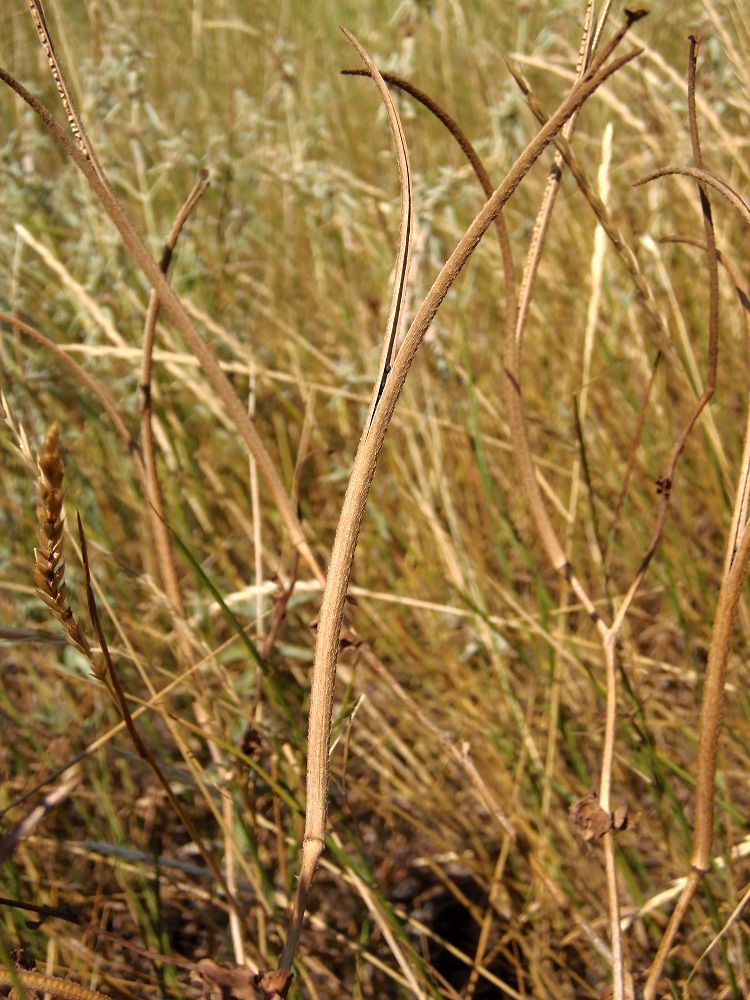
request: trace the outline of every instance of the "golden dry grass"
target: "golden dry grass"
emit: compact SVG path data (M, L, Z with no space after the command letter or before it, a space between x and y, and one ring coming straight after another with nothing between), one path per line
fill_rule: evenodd
M280 954L302 837L306 711L320 584L295 555L281 517L195 358L163 316L157 324L151 401L159 472L186 620L162 584L139 463L99 399L18 328L3 327L0 361L12 425L3 436L1 715L4 898L53 909L45 917L7 905L0 910L2 958L21 947L39 970L121 998L208 996L198 960L268 969ZM290 995L301 997L598 997L610 980L606 890L601 850L583 841L568 810L600 782L605 679L595 627L547 560L517 478L502 392L504 304L499 251L487 237L443 305L412 370L380 458L354 568L350 618L358 633L342 652L336 691L329 836ZM572 85L581 16L577 4L476 5L455 3L268 5L253 11L229 2L114 5L90 0L46 12L88 131L113 186L156 256L201 167L212 181L178 241L170 281L254 419L321 564L326 564L377 363L388 307L400 212L388 129L371 82L338 76L353 60L336 24L351 27L378 64L421 85L462 124L497 184L537 126L502 59L521 69L548 114ZM585 105L572 148L628 245L653 302L647 307L567 170L540 266L524 344L523 395L542 493L576 572L606 617L627 589L649 544L659 500L655 483L704 383L707 350L708 272L700 248L661 240L678 234L704 239L695 182L676 177L633 188L653 168L691 162L686 99L687 31L702 35L697 107L706 166L745 193L749 182L750 36L738 2L660 5L634 31L645 52ZM679 461L664 535L621 635L613 805L627 807L631 821L616 841L626 953L638 973L651 962L690 856L698 709L746 425L748 299L721 270L718 388ZM114 401L133 440L139 438L141 340L150 293L85 184L9 90L1 102L4 159L1 306L61 346ZM103 626L136 722L240 902L240 920L127 736L115 708L34 594L35 485L17 445L22 427L38 452L53 421L60 423L68 517L81 510ZM731 649L719 771L713 868L691 909L669 966L664 996L745 997L750 991L747 933L739 917L705 958L748 884L750 706L744 677L750 622L743 607ZM396 97L412 159L416 222L409 318L484 199L453 140L420 107ZM9 14L0 60L65 121L26 10ZM505 211L519 274L553 153L533 169ZM747 229L726 203L713 198L717 246L747 284ZM69 548L66 576L76 614L86 608L78 562ZM66 781L59 769L83 753L81 777L58 802L44 798ZM216 590L264 658L263 675ZM632 450L646 389L653 380L642 435ZM41 817L14 837L36 805Z

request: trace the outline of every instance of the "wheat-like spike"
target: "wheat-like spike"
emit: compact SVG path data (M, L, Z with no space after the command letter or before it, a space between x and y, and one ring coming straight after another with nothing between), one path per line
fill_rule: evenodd
M34 550L35 564L33 573L37 594L61 623L70 642L91 660L92 654L90 646L78 623L67 599L67 588L65 582L63 493L64 464L59 448L59 424L53 423L48 430L43 449L38 459L38 485L40 500L37 510L37 535L39 546Z
M107 995L91 990L73 981L45 975L37 972L17 968L13 969L0 969L0 984L14 986L20 983L25 989L26 996L29 990L43 990L56 997L64 997L73 1000L111 1000Z

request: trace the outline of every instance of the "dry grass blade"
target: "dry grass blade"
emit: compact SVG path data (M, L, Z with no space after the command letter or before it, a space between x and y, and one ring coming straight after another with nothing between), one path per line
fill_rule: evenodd
M24 336L42 345L62 368L81 386L96 396L112 423L127 450L135 455L137 462L141 462L136 443L110 394L57 344L26 322L8 313L0 311L0 322L16 330Z
M92 661L92 654L90 646L78 623L69 603L65 578L64 543L65 539L63 501L64 463L59 448L59 425L55 423L48 430L43 448L38 460L39 469L38 484L40 502L37 508L37 536L39 545L34 551L35 558L34 577L37 594L62 625L68 640Z
M736 923L742 915L750 902L750 885L746 887L739 902L721 929L714 937L710 943L704 950L698 959L693 969L687 979L687 984L693 978L702 962L709 956L716 946Z
M3 421L13 437L12 446L29 472L36 476L38 469L37 462L33 454L24 426L14 418L12 410L3 390L0 388L0 406L3 416Z

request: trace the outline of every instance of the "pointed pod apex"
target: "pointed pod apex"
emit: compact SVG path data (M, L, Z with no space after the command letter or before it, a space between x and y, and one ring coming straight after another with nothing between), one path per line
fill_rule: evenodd
M630 25L640 20L648 15L649 11L642 8L625 8L624 12L628 23Z

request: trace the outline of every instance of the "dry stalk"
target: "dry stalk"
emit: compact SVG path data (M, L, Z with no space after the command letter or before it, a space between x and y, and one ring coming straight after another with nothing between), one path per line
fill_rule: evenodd
M143 451L143 485L160 576L175 622L178 647L186 664L192 660L191 645L184 632L186 613L178 576L172 543L164 509L162 492L158 474L155 454L152 415L152 371L156 327L159 311L159 299L153 288L150 292L144 325L140 384L141 406L141 444ZM197 180L179 211L166 239L159 266L162 273L166 276L179 237L191 212L208 186L208 172L201 171Z
M370 428L384 390L386 382L390 374L405 305L410 261L413 226L413 196L408 152L401 122L384 80L357 39L346 30L342 29L345 36L361 57L379 92L388 114L389 124L394 138L401 194L401 214L399 240L390 310L370 407L365 424L365 428Z
M39 40L48 62L57 91L68 121L69 128L75 139L82 154L88 159L99 174L103 176L94 152L72 98L57 56L53 40L48 28L41 0L28 0L28 5Z
M185 609L179 584L170 534L166 522L161 488L158 477L154 448L152 417L152 365L156 326L159 309L159 299L153 288L150 293L144 326L140 388L141 396L141 443L143 451L144 485L159 569L167 598L180 620L177 624L178 641L190 660L190 645L183 640L181 633L181 623L185 618ZM208 171L201 171L195 184L179 211L165 242L160 264L161 271L166 276L178 238L190 214L208 185Z
M678 175L692 178L714 189L733 205L746 223L750 226L750 204L730 185L726 181L707 170L703 168L683 166L661 168L651 173L635 184L636 187L666 176Z
M599 793L599 807L604 818L601 834L604 854L612 951L612 984L614 1000L623 1000L632 993L631 978L624 961L613 830L607 817L611 816L611 778L614 753L617 701L615 649L619 628L607 627L583 585L576 576L556 532L542 497L528 440L521 390L521 367L523 336L535 278L541 258L545 237L561 181L562 153L558 150L537 217L521 283L518 314L514 326L507 324L505 342L505 398L518 475L542 545L551 564L559 572L588 612L599 633L605 665L606 689L605 726ZM592 5L588 4L579 54L577 73L579 86L597 72L633 23L644 15L644 11L626 12L626 20L598 55L592 57ZM575 126L575 116L571 115L559 134L566 144ZM606 10L595 33L600 34Z
M598 551L599 562L603 562L601 538L594 500L594 494L584 440L584 425L587 413L591 365L596 328L599 320L606 242L606 235L599 225L594 233L594 245L590 263L590 293L583 342L583 354L579 381L581 388L575 399L573 408L580 455L574 460L568 506L568 527L565 534L565 551L568 558L572 557L573 541L582 481L586 484L590 505L591 522ZM547 745L545 759L545 777L542 801L542 813L545 818L549 813L553 790L552 778L555 768L559 730L561 697L560 658L558 653L554 659L549 696ZM602 153L599 171L599 194L604 205L609 195L609 171L611 159L613 129L609 123L603 132ZM562 610L570 606L570 589L567 580L561 580L557 604ZM559 637L563 640L568 627L567 615L564 610L560 620Z
M713 835L713 816L718 743L721 728L727 660L734 626L750 560L750 532L746 527L730 571L722 579L714 621L706 669L698 732L697 778L695 792L695 815L690 862L691 868L650 969L644 991L644 1000L655 1000L660 978L673 943L690 904L710 864Z
M111 421L115 430L128 451L133 454L142 472L140 455L135 441L109 393L57 344L31 325L8 313L0 311L0 321L10 327L15 329L24 336L39 343L48 351L63 370L67 371L78 385L88 390L98 399Z
M750 536L744 516L747 508L748 444L746 440L744 451L745 462L740 474L727 546L724 570L714 619L699 718L695 811L690 862L691 869L652 963L644 990L644 1000L655 1000L658 983L673 943L689 906L711 862L715 785L719 736L721 731L727 658L750 557ZM698 39L691 35L688 68L688 112L694 167L675 170L697 180L704 223L705 243L709 268L709 371L703 393L690 417L686 432L677 440L670 460L684 447L684 439L713 392L718 356L718 260L712 216L707 186L713 187L735 204L746 222L750 223L750 211L744 200L728 185L705 170L703 166L695 102L695 92ZM667 495L672 482L668 472L664 482Z
M564 162L590 206L603 230L631 276L645 312L660 334L663 347L668 348L670 340L670 333L667 321L657 304L652 290L643 272L639 262L623 231L616 223L611 212L588 179L584 170L571 146L567 134L561 134L554 140L558 151L559 167ZM526 78L518 69L507 63L510 72L526 100L530 110L540 124L544 124L547 116L535 96ZM559 183L556 172L548 182L550 190L557 190Z
M515 335L518 340L522 339L530 304L532 291L542 252L545 236L559 189L561 178L562 154L558 151L551 169L540 207L534 224L531 242L524 266L519 295L519 306L515 321ZM586 71L592 50L593 0L587 0L576 68L576 82L580 81ZM576 117L574 113L569 119L559 134L565 140L571 137L574 131ZM506 60L506 65L517 83L518 75ZM599 26L604 23L605 11ZM540 122L542 128L545 122Z
M392 365L397 337L402 318L408 276L413 220L412 190L407 147L401 123L385 82L362 46L352 34L342 28L347 39L360 56L377 87L387 112L395 144L401 193L401 218L399 247L389 316L371 401L337 529L319 616L310 700L309 718L306 816L300 877L290 917L290 927L279 964L279 969L290 970L304 915L307 896L319 858L324 848L328 785L328 761L335 674L339 640L349 579L365 504L375 466L374 461L366 484L357 491L357 463L362 445L369 435L387 385L391 384Z
M504 180L478 214L444 265L416 314L390 369L375 387L374 398L375 405L364 427L355 458L333 546L327 582L320 613L312 678L308 750L307 811L300 877L290 917L290 925L280 963L283 970L291 967L303 920L308 895L317 863L324 847L325 834L330 728L339 638L349 577L369 491L386 432L411 365L424 336L449 289L483 236L536 160L569 118L606 79L640 53L637 49L606 64L601 63L575 86L549 121L530 142L511 168ZM377 69L370 63L367 70L377 80Z

